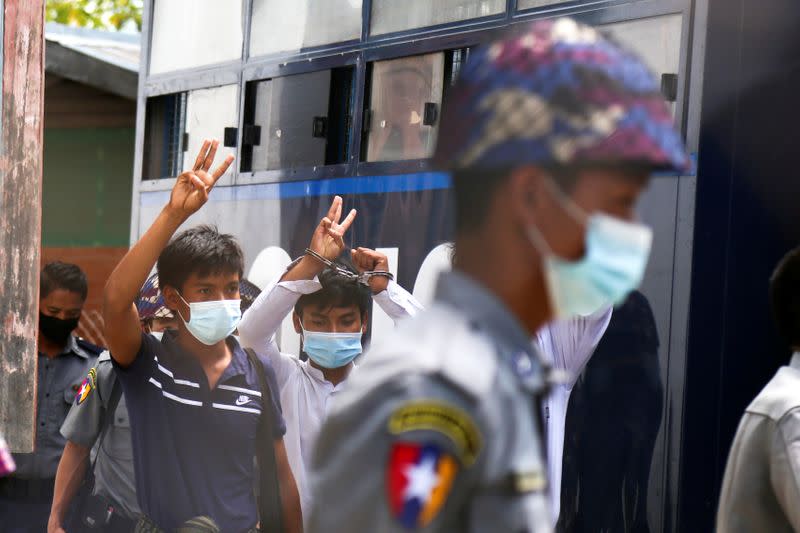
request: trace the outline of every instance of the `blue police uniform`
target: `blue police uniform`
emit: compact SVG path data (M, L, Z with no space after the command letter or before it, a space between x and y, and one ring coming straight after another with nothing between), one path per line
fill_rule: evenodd
M161 342L150 335L143 334L141 347L134 362L127 369L115 364L118 378L123 388L130 419L137 494L142 512L159 528L170 531L194 516L208 516L216 522L222 531L234 533L252 530L259 520L253 488L255 479L254 465L257 426L262 409L271 409L275 421L274 438L281 438L285 431L274 372L266 359L259 357L267 372L269 391L261 391L256 369L251 366L246 354L232 336L227 339L233 358L214 388L210 390L204 370L194 357L180 346L172 332L166 332Z
M12 454L18 468L12 477L0 479L0 529L4 532L12 533L29 531L38 533L45 531L52 501L55 475L66 441L59 431L88 372L94 365L102 349L71 334L61 354L52 359L40 352L38 356L37 377L36 439L34 453Z

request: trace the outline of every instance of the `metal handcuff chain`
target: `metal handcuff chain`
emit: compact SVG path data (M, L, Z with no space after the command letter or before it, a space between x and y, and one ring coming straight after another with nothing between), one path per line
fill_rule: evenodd
M317 253L309 248L305 248L305 254L310 256L322 263L327 267L333 270L339 275L347 279L355 281L368 286L371 278L375 276L380 276L388 278L390 281L394 280L394 276L391 272L385 271L366 271L359 274L354 273L338 265Z

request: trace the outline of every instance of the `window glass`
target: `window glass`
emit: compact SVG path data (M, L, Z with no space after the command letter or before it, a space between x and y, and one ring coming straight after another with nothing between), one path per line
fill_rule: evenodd
M145 139L143 155L143 180L157 179L175 176L180 173L183 167L184 147L184 137L186 118L186 92L148 98L146 106L145 131Z
M242 25L242 1L196 0L155 0L153 10L153 22L150 65L150 73L154 74L218 63L237 59L241 57L243 40Z
M407 0L403 1L391 0L373 0L370 31L371 35L377 35L417 28L498 14L505 11L506 0Z
M192 91L188 93L186 108L186 143L185 150L186 154L183 161L183 170L189 170L193 166L196 157L205 139L218 139L220 143L215 161L220 163L229 154L235 154L235 148L223 146L224 131L226 127L237 127L238 88L236 84ZM232 173L233 164L226 173Z
M361 37L362 0L254 0L251 27L250 56L258 56L276 52L297 50L304 48L357 39Z
M251 82L248 87L248 101L245 112L246 123L258 127L258 142L243 143L242 170L266 170L342 163L346 161L350 136L353 68L335 69Z
M573 0L518 0L518 9L525 9L560 4L568 2Z
M604 25L599 27L610 34L619 42L639 54L647 65L651 69L658 75L669 73L677 74L679 70L682 14L675 14Z
M364 117L367 122L367 161L387 161L426 158L432 155L435 144L442 99L444 76L445 52L377 62L372 65L369 113Z

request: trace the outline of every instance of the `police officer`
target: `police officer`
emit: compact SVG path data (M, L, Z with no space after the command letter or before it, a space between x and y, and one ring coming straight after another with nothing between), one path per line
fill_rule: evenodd
M66 440L59 432L75 396L81 393L82 382L102 349L73 335L78 323L88 290L86 275L77 265L53 261L43 268L40 279L38 354L37 370L38 376L35 448L33 454L14 454L17 470L13 476L0 479L0 522L4 533L32 532L39 533L46 530L57 468Z
M48 525L48 533L76 533L80 531L105 531L111 533L132 532L140 512L136 495L132 444L128 411L108 351L104 351L85 380L85 391L76 397L60 433L68 440L61 459L55 481L55 492ZM140 316L142 330L159 337L174 324L153 275L145 284L136 303ZM87 467L90 463L90 450L97 446L89 475L94 478L93 490L73 505L73 500L87 474ZM71 515L70 527L61 527Z
M445 105L435 161L452 170L456 219L454 271L440 277L434 305L374 348L331 407L313 458L311 532L394 531L447 531L538 532L551 530L542 444L540 399L547 389L547 373L532 347L531 336L552 318L591 313L622 298L641 281L649 252L651 230L633 221L635 203L654 169L685 169L689 161L654 78L637 58L606 39L593 29L567 18L536 22L471 54Z

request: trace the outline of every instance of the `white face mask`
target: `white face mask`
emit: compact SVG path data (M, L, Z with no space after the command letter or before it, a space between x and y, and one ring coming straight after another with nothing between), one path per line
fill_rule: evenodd
M588 315L607 305L621 303L641 282L648 262L652 241L652 230L644 225L625 221L600 213L595 213L587 216L574 202L559 191L555 191L567 211L577 220L586 224L586 254L578 261L567 261L555 255L536 226L528 228L529 239L543 257L544 272L555 318L565 318L577 315Z
M190 308L190 319L188 323L178 311L179 316L191 334L201 343L211 346L226 338L235 331L241 318L240 300L222 300L188 303L179 295Z

